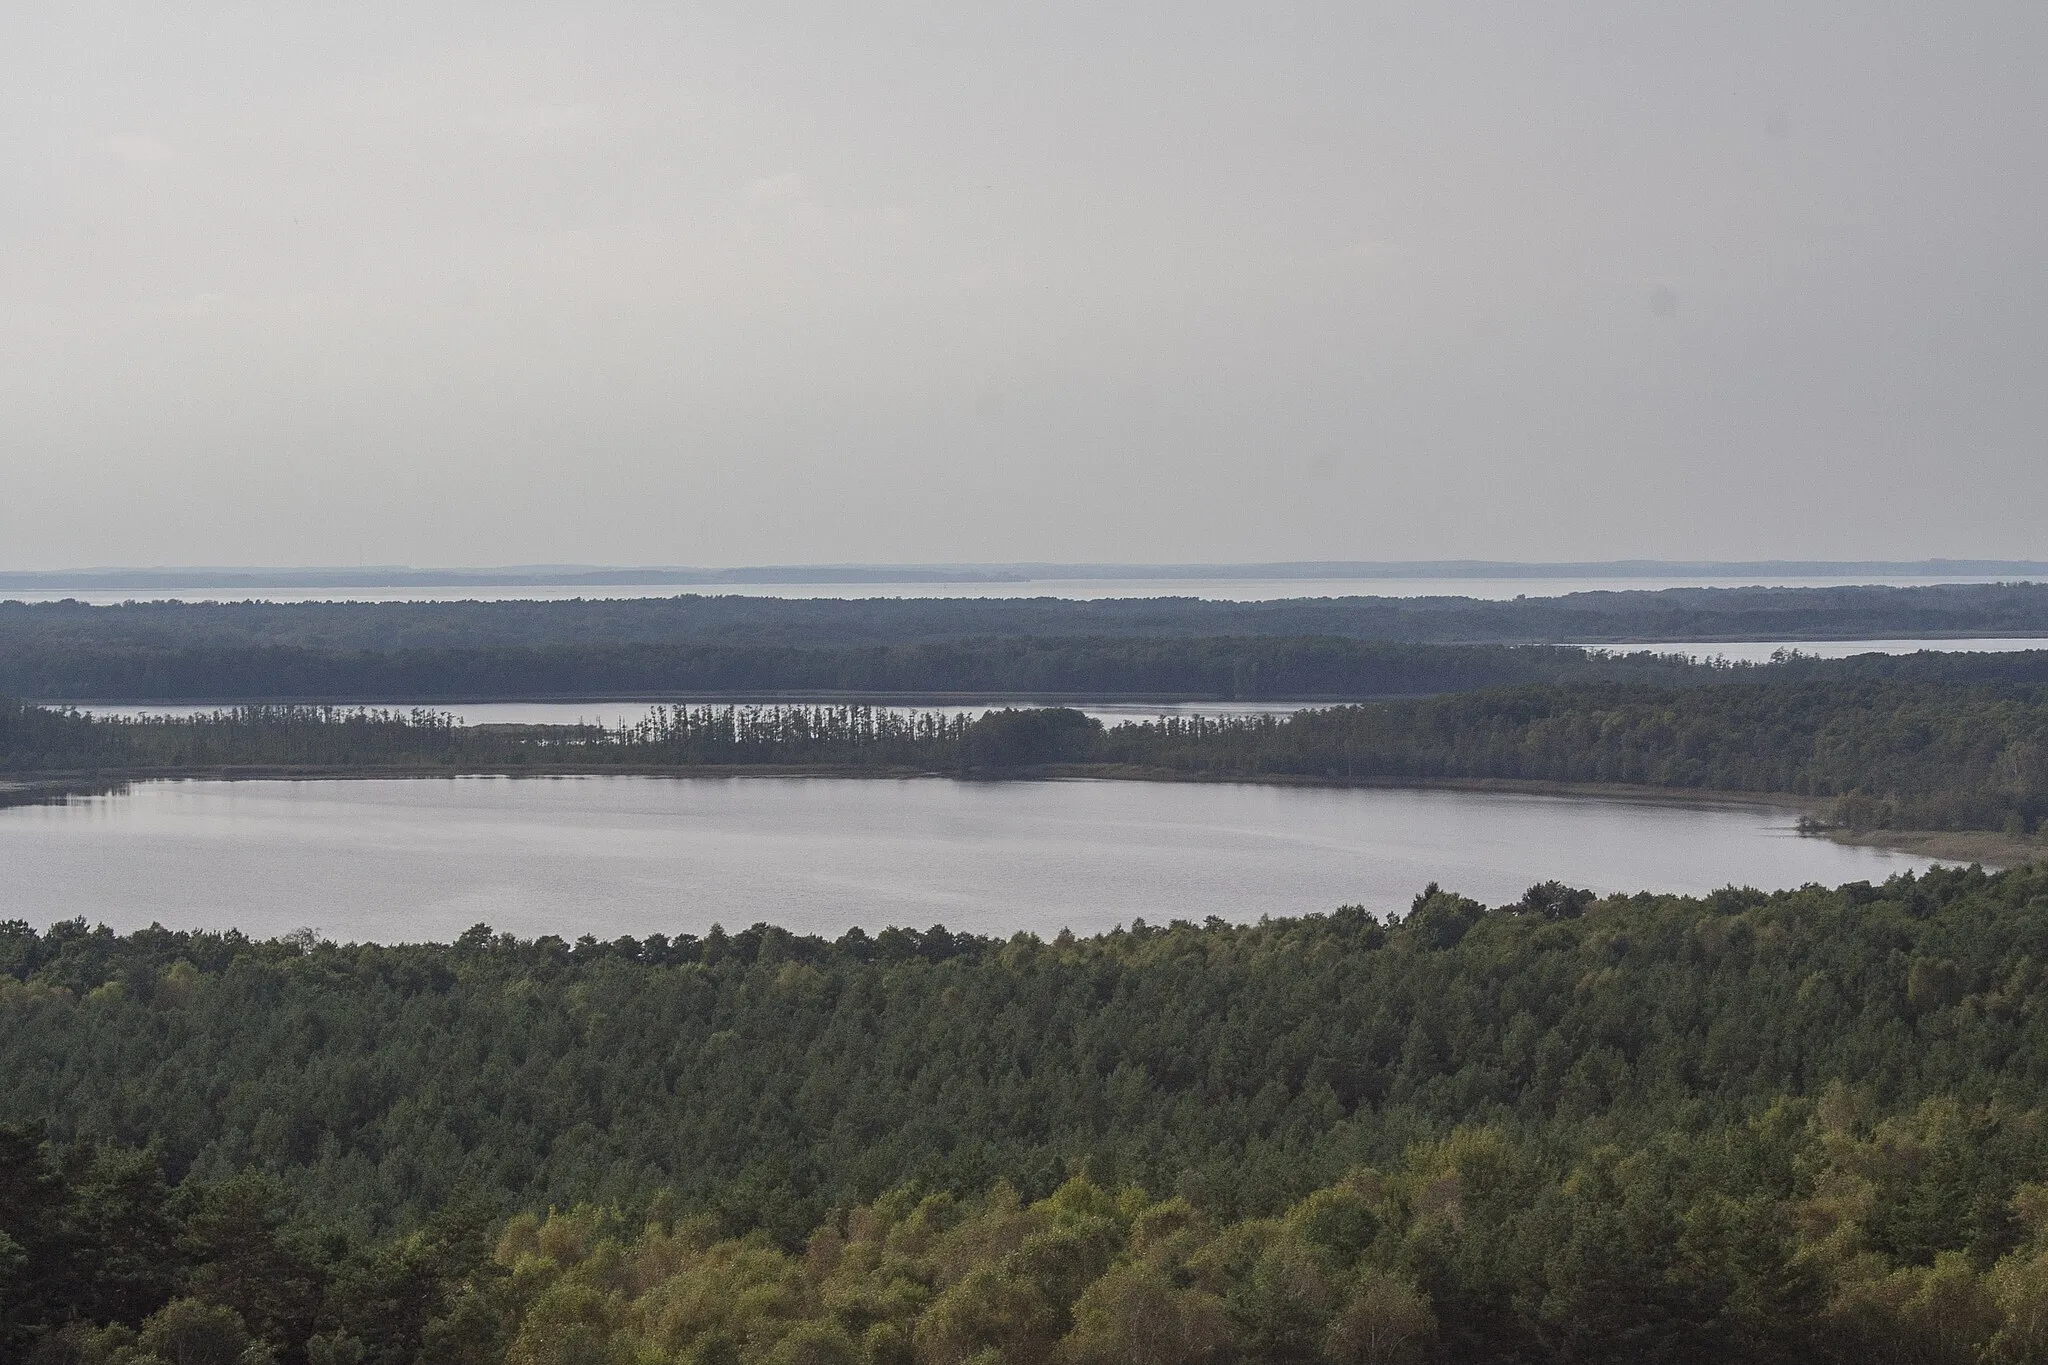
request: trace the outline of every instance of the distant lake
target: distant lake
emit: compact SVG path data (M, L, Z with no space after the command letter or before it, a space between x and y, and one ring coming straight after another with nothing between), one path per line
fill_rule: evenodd
M1595 645L1583 646L1618 653L1644 651L1683 654L1696 660L1720 658L1735 662L1767 662L1779 651L1795 652L1824 659L1841 659L1863 654L1909 655L1920 651L1994 653L2048 650L2048 637L1972 637L1960 638L1871 639L1863 640L1699 642L1682 641Z
M2009 652L2048 648L2048 638L1994 638L1715 642L1710 644L1679 642L1587 646L1619 653L1645 650L1686 655L1695 659L1725 658L1731 661L1767 662L1777 650L1786 650L1833 659L1868 653L1902 654L1928 650L1940 652ZM1306 707L1337 704L1327 700L1133 702L1080 699L1055 703L1023 698L972 703L882 705L877 710L976 715L1005 706L1067 705L1113 726L1124 721L1155 719L1163 715L1186 716L1285 715ZM612 727L640 722L660 705L729 704L729 698L708 702L607 699L578 701L521 701L426 703L427 709L451 713L463 724L594 724ZM85 703L78 709L94 714L113 716L176 716L204 714L223 709L220 703ZM775 704L767 699L736 704Z
M621 725L639 723L661 706L840 705L842 701L790 702L721 699L703 702L666 700L527 701L427 704L422 708L454 715L461 724ZM1163 715L1194 716L1288 715L1307 706L1332 704L1294 701L1264 702L1125 702L1079 701L1055 703L1029 699L995 700L974 703L884 704L872 707L883 712L978 716L992 709L1060 704L1077 709L1110 725L1133 720L1153 720ZM85 713L108 716L184 716L209 714L224 709L221 703L83 703L77 708ZM388 709L409 710L407 705L388 705ZM386 708L385 703L368 703L371 707Z
M1352 903L1398 911L1429 881L1497 904L1550 877L1604 891L1706 891L1730 883L1770 888L1882 878L1928 860L1797 836L1791 811L1482 793L1094 781L984 783L947 780L600 777L141 783L119 794L0 810L0 916L42 924L78 916L126 931L149 924L238 929L264 937L307 925L336 940L447 940L478 921L525 935L701 933L715 921L734 929L759 921L835 936L850 926L932 925L989 934L1094 932L1132 921L1301 915Z
M684 595L807 598L1061 598L1075 600L1176 597L1223 601L1266 601L1296 598L1364 596L1397 597L1454 596L1498 600L1597 591L1650 591L1687 587L1832 587L1866 585L1902 587L1990 581L1983 576L1883 576L1793 577L1748 575L1739 577L1511 578L1145 579L1035 579L1016 581L828 583L603 584L527 585L508 587L285 588L203 587L165 591L21 589L0 590L0 599L43 601L69 598L99 605L148 600L386 601L625 599Z

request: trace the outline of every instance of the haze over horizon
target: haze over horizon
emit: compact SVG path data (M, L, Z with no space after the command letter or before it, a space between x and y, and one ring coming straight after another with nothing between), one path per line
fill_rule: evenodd
M55 583L103 578L111 582L181 579L198 585L208 575L259 580L308 579L344 584L357 580L425 581L437 578L568 583L580 578L604 578L621 583L644 573L650 582L701 574L703 580L829 582L838 577L966 582L977 578L1260 579L1379 579L1469 577L1708 579L1751 573L1828 576L1864 572L1887 576L1974 577L2048 574L2048 561L1932 557L1916 560L1685 560L1651 559L1552 561L1472 559L1383 561L1305 560L1301 561L1158 563L1091 562L833 563L709 565L648 565L553 563L482 565L435 564L283 565L97 565L66 569L0 569L0 585L48 579Z
M2038 224L2048 217L2048 9L1986 0L1898 13L1815 4L1570 3L1562 6L913 4L857 13L810 0L655 12L621 3L258 9L94 1L0 16L0 570L130 565L1195 563L1479 559L1492 561L2048 559L2048 334Z

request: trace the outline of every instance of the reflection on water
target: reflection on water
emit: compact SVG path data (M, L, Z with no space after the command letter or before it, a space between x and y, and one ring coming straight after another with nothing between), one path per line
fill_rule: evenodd
M609 728L640 723L661 706L840 705L849 703L836 700L788 703L770 699L737 702L721 699L703 702L638 700L497 702L429 704L426 709L454 714L459 724L601 725ZM1135 720L1152 720L1164 715L1189 716L1287 715L1308 705L1329 703L1281 702L1111 702L1089 701L1053 703L1025 698L971 703L887 704L873 706L879 712L978 716L994 708L1068 705L1109 725ZM153 703L115 704L86 703L79 710L103 716L184 716L209 714L223 709L221 704Z
M41 924L76 916L115 926L233 927L262 936L310 925L334 939L447 940L478 921L523 934L671 934L768 921L805 933L939 923L980 933L1099 931L1127 921L1300 915L1351 903L1398 911L1430 880L1496 904L1549 877L1602 890L1705 891L1731 882L1769 888L1881 878L1927 860L1797 836L1791 811L1626 803L1505 794L1094 781L978 783L942 779L603 778L156 782L64 804L0 810L0 916Z

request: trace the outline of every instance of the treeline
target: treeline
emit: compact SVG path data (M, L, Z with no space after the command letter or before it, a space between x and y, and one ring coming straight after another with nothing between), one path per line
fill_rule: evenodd
M1751 668L1692 664L1682 657L1643 652L1614 656L1556 646L1416 646L1327 638L1270 637L1206 639L988 639L835 649L708 645L555 646L347 651L281 646L144 647L12 649L0 638L0 695L79 702L111 700L434 702L500 698L806 694L1200 698L1314 700L1436 693L1520 683L1593 678L1663 682L1746 675ZM1976 656L2009 673L2016 657L2027 674L2048 682L2048 651L2021 656Z
M1977 829L2027 836L2048 820L2048 688L1874 681L1665 688L1604 683L1532 687L1245 717L1170 717L1106 728L1077 712L1053 707L992 711L976 719L857 706L661 707L647 721L625 726L457 726L446 712L255 706L191 717L103 718L0 701L0 772L123 775L242 768L492 771L769 765L996 773L1074 770L1216 778L1400 782L1476 779L1761 793L1832 799L1835 821L1854 828Z
M2029 834L2048 820L2048 688L1849 682L1665 689L1596 684L1514 689L1373 705L1306 710L1289 717L1175 718L1108 730L1096 752L1106 759L1206 776L1400 780L1495 779L1787 794L1834 799L1835 820L1852 828L1977 829Z
M17 1130L0 1139L0 1315L10 1359L93 1361L891 1362L1578 1361L2033 1361L2048 1349L2047 869L1948 871L1832 890L1599 898L1551 883L1492 910L1433 887L1394 925L1355 910L1259 925L1141 926L1086 940L851 932L833 943L770 929L572 944L471 932L455 945L390 947L12 924L0 937L0 1121L46 1123L46 1146Z
M1660 684L1763 682L1793 678L1893 678L1922 681L2048 683L2048 651L1871 655L1842 661L1795 657L1767 664L1735 664L1643 650L1621 653L1562 646L1410 645L1320 637L993 639L836 649L759 646L674 645L343 651L274 646L155 649L0 651L0 694L83 703L98 700L429 703L498 698L839 695L1193 699L1318 701L1452 693L1516 684L1600 681Z
M2048 584L2018 583L1896 588L1677 588L1514 599L1355 597L1239 602L1146 598L1093 601L1054 599L796 599L700 595L620 600L390 603L132 603L97 608L76 602L0 602L0 660L102 652L281 647L340 652L709 644L841 649L980 638L1163 637L1322 637L1414 643L1583 643L1674 640L1864 639L1983 635L2048 635Z
M609 766L806 765L949 770L964 766L1010 767L1051 760L1034 738L1049 726L1093 737L1101 732L1078 713L1054 709L1017 712L979 726L967 717L936 712L907 713L863 706L659 707L648 720L624 726L462 726L446 711L254 705L188 717L100 717L0 701L0 772L150 773L216 768L390 768L446 771ZM1066 757L1086 757L1069 745Z

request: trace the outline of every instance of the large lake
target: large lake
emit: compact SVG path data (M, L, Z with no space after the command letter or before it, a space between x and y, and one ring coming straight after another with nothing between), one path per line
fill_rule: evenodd
M1484 793L1093 781L983 783L941 779L489 778L142 783L118 794L0 810L0 916L42 924L78 916L126 931L156 921L175 927L236 928L263 937L306 926L339 940L447 940L478 921L521 934L671 934L769 921L804 933L936 923L981 933L1100 931L1128 921L1300 915L1351 903L1398 911L1430 880L1496 904L1549 877L1604 891L1705 891L1731 883L1770 888L1882 878L1928 861L1798 836L1785 809L1688 806Z

